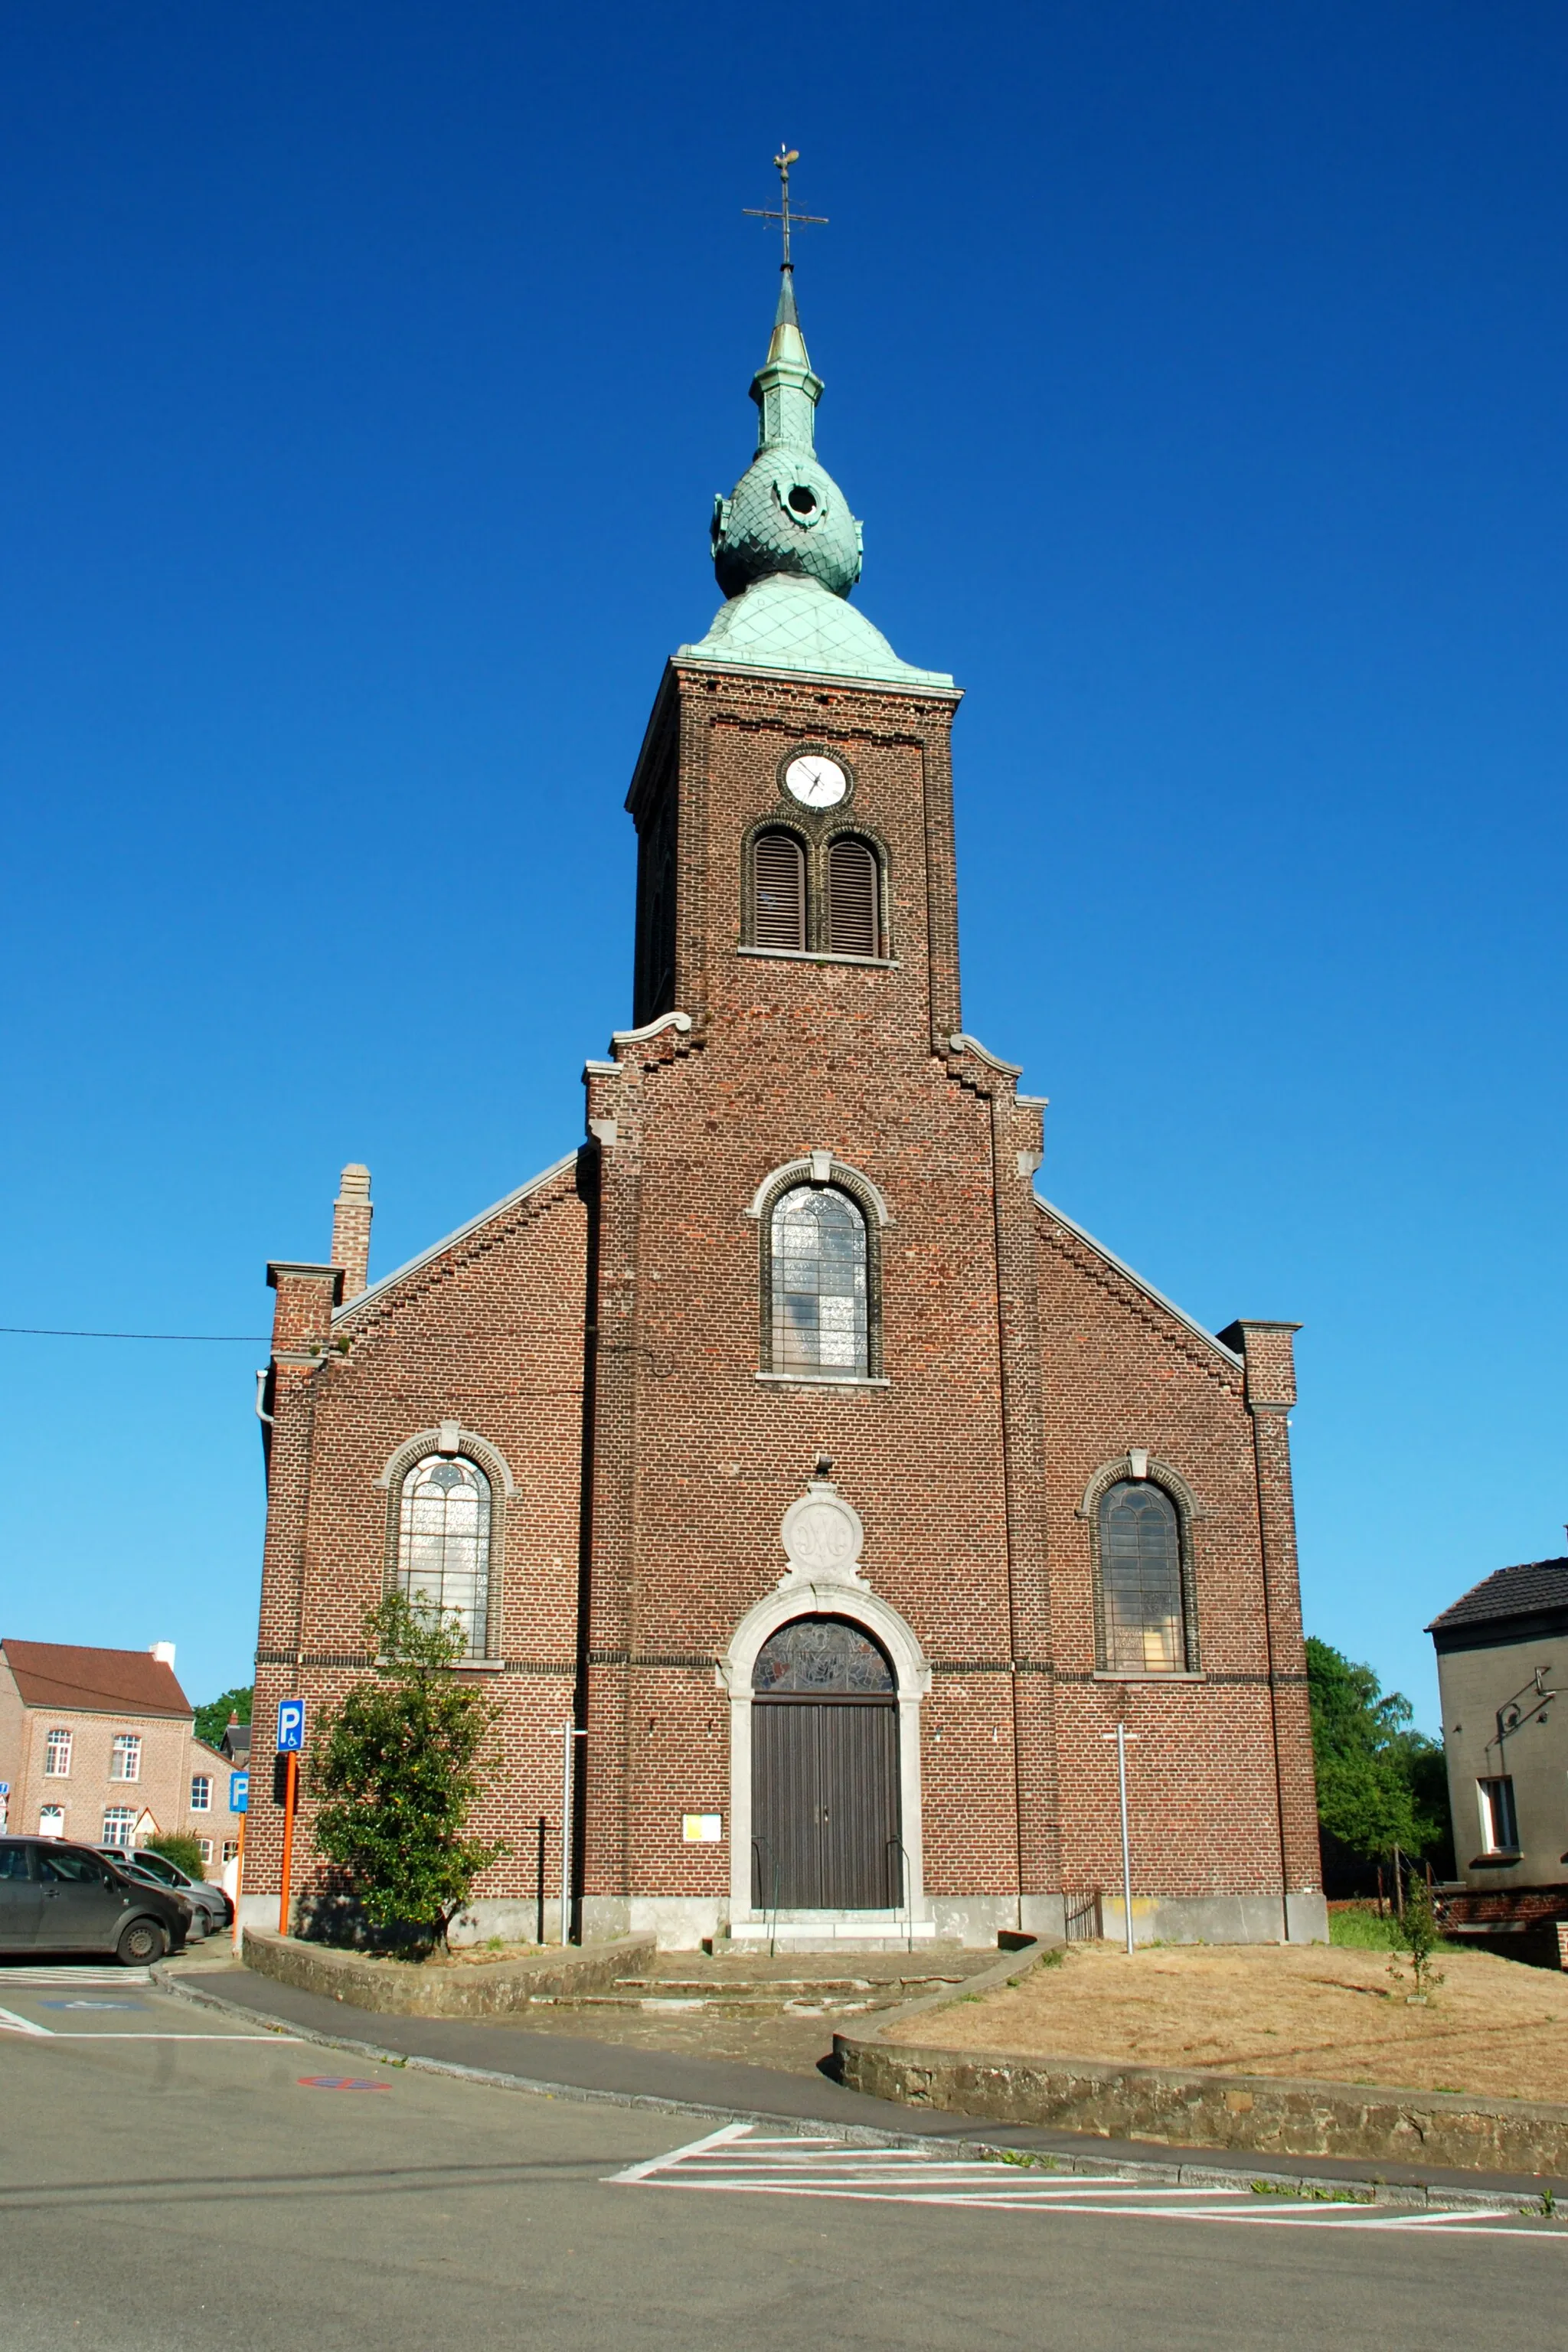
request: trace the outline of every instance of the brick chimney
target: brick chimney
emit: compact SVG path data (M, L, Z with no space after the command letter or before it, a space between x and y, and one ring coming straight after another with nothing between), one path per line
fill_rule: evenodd
M340 1192L334 1204L331 1263L343 1270L342 1300L347 1303L367 1287L369 1246L373 1208L370 1194L371 1176L367 1167L353 1162L342 1170Z

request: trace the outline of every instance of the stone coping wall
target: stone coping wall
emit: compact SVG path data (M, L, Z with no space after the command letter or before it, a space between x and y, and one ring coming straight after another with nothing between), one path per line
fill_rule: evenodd
M248 1927L243 1933L242 1957L247 1966L268 1977L319 1995L381 2013L464 2018L500 2015L526 2008L536 1997L566 2000L610 1987L616 1977L647 1968L658 1951L654 1938L626 1937L602 1945L560 1948L489 1962L466 1961L450 1967L411 1964L343 1950Z
M1568 2176L1568 2106L1421 2091L1118 2064L1104 2061L891 2045L875 2034L834 2036L841 2081L859 2092L911 2106L1104 2137L1268 2154L1415 2163L1562 2178Z

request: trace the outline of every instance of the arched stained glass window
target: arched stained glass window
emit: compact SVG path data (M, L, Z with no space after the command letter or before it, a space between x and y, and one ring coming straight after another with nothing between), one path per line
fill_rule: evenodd
M773 1207L771 1223L773 1370L779 1372L799 1371L817 1377L864 1378L868 1373L868 1251L865 1221L858 1207L843 1191L799 1184L784 1192Z
M1149 1481L1121 1480L1107 1490L1099 1506L1099 1556L1105 1671L1141 1674L1184 1671L1187 1663L1179 1521L1174 1505L1162 1488Z
M488 1478L467 1458L431 1454L418 1460L404 1477L401 1496L397 1567L397 1585L416 1608L433 1616L458 1616L468 1636L468 1655L486 1655L489 1617L491 1490Z
M757 1696L847 1696L889 1699L896 1696L895 1676L887 1654L874 1638L848 1621L826 1616L794 1620L779 1629L763 1645L753 1668L752 1687Z

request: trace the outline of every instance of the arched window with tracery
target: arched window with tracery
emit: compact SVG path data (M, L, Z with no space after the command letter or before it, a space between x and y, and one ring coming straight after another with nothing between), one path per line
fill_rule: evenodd
M795 1372L814 1378L866 1378L870 1370L870 1308L866 1219L848 1193L829 1185L797 1184L785 1191L773 1203L770 1222L772 1370L777 1373Z
M1100 1498L1098 1514L1098 1549L1103 1671L1141 1675L1184 1672L1187 1667L1189 1644L1184 1587L1181 1523L1173 1499L1152 1480L1122 1479L1111 1486Z
M397 1587L421 1613L459 1620L468 1637L468 1655L487 1655L489 1612L491 1493L489 1481L477 1465L465 1457L431 1453L417 1460L404 1476L401 1488L396 1573Z
M834 953L875 959L881 955L880 867L876 853L867 842L851 836L834 839L829 846L827 874L827 947Z
M768 829L756 835L752 849L752 913L750 943L756 948L799 951L807 946L805 854L802 842L793 834L782 829Z

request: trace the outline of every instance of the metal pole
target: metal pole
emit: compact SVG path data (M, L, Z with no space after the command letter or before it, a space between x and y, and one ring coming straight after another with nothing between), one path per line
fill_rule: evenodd
M1116 1735L1118 1753L1125 1938L1125 1948L1128 1956L1132 1956L1134 1948L1131 1901L1131 1869L1126 1760L1126 1736L1124 1723L1119 1721Z
M292 1848L298 1780L298 1752L290 1750L287 1756L279 1918L279 1935L288 1936L289 1924L289 1897Z
M237 1955L242 1951L241 1907L244 1890L244 1864L247 1813L240 1813L239 1820L238 1848L232 1933L232 1948Z
M562 1859L561 1944L564 1947L570 1942L572 1843L572 1793L574 1726L569 1718L563 1727Z
M541 1815L537 1822L536 1905L536 1943L542 1947L544 1939L544 1876L545 1867L546 1818Z

